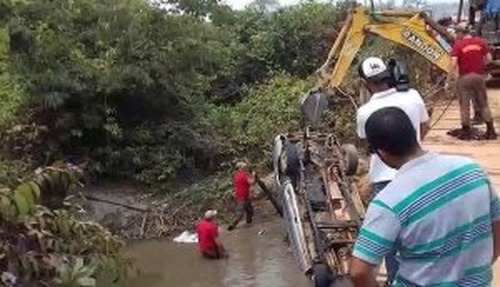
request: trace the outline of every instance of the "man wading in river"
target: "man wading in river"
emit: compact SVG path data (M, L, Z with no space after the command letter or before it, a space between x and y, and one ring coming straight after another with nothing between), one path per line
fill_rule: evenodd
M253 208L251 200L251 194L250 190L252 185L254 182L254 175L251 176L247 171L247 164L243 162L238 162L236 166L238 171L237 172L234 179L235 191L236 209L236 213L235 218L232 223L228 226L227 230L229 231L233 230L242 219L246 215L246 223L249 224L252 222L253 212Z
M204 257L210 259L218 259L222 258L227 257L227 253L223 245L219 242L218 237L218 225L215 223L214 218L217 214L217 211L213 210L208 210L205 214L203 220L198 223L197 228L199 250Z
M355 244L351 263L350 274L356 287L377 287L374 271L384 257L394 249L398 251L399 268L393 286L491 286L492 278L492 265L499 255L500 249L500 201L485 171L475 162L467 157L443 155L425 151L420 146L414 126L404 111L395 107L387 107L374 112L368 119L365 127L367 140L374 150L387 165L398 170L394 178L383 190L379 192L370 204Z

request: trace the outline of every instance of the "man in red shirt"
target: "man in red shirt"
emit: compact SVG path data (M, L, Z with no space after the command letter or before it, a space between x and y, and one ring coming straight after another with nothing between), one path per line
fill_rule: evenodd
M215 223L214 218L218 213L214 210L208 210L205 214L203 220L199 222L197 226L198 242L199 249L201 253L205 258L214 259L219 259L227 256L226 250L222 244L218 240L218 225Z
M237 168L238 170L236 174L234 179L235 189L236 210L236 214L235 218L232 223L228 227L229 231L233 230L246 214L246 223L249 224L252 222L253 212L253 208L251 200L251 194L250 190L252 185L254 181L253 177L249 175L246 169L247 164L243 162L237 162Z
M467 26L462 24L456 27L457 36L458 40L454 44L451 55L452 57L452 64L451 75L453 79L458 77L457 86L460 101L462 129L456 135L459 139L468 140L472 138L472 133L470 125L470 101L475 100L478 105L481 112L482 119L486 122L487 128L485 139L496 139L497 135L495 131L491 112L488 104L486 84L486 65L493 60L487 42L480 38L471 36Z

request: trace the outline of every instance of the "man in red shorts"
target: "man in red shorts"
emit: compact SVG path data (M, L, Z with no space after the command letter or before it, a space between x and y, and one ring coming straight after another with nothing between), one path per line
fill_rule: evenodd
M243 162L237 162L237 168L238 170L235 176L234 182L235 186L235 198L237 206L236 207L236 213L235 218L232 223L228 227L228 231L233 230L246 214L246 223L249 224L252 222L253 212L253 208L251 200L251 194L250 190L252 185L254 182L254 178L247 171L247 164Z
M486 124L487 128L485 139L496 139L497 135L495 131L491 111L488 105L486 82L486 65L493 60L487 42L480 38L471 36L468 28L465 24L461 24L456 27L458 40L454 44L451 55L452 57L452 69L450 71L452 78L457 78L457 91L459 95L460 107L460 112L462 128L456 133L449 133L461 139L466 140L472 139L473 136L470 124L470 101L475 100L481 112L482 118Z
M218 225L215 223L214 218L217 214L217 211L213 210L208 210L205 214L203 220L199 222L197 226L198 242L199 249L201 253L205 258L212 259L218 259L222 258L227 257L226 251L223 245L219 242L218 237Z

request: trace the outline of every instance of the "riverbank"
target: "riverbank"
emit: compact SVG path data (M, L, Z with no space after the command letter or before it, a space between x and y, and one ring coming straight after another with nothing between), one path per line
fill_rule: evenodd
M76 202L83 207L83 218L101 223L117 235L126 240L139 240L162 239L172 237L185 230L191 228L207 209L215 209L219 211L219 220L224 223L228 223L234 208L234 189L232 181L232 175L228 173L222 173L203 179L195 184L186 187L176 192L166 194L156 193L146 187L130 182L120 182L104 183L98 186L90 186L77 191L84 197ZM252 192L254 199L264 199L265 195L260 186L256 184ZM273 175L269 175L260 179L268 189L273 189Z

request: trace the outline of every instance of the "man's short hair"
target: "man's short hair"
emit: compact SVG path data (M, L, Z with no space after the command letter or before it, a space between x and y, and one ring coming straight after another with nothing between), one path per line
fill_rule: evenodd
M242 161L240 161L236 163L236 168L239 169L245 168L247 167L247 163Z
M217 215L217 211L215 210L207 210L204 215L204 217L205 219L210 220L216 217Z
M365 126L366 137L372 150L382 150L396 156L406 156L416 149L418 145L417 133L409 117L402 109L395 107L387 107L378 110L371 114L366 123Z

